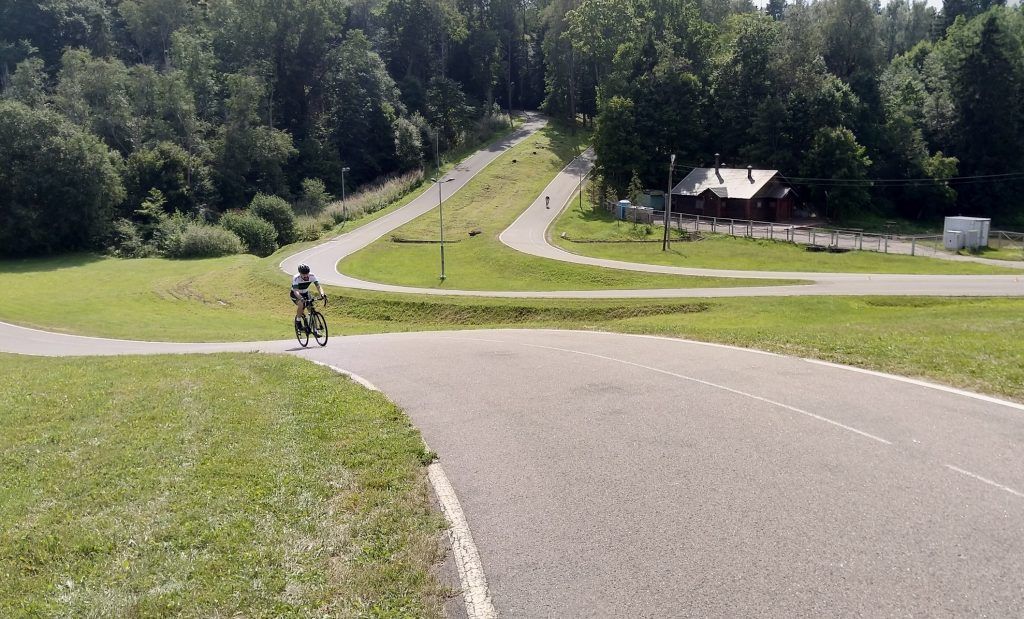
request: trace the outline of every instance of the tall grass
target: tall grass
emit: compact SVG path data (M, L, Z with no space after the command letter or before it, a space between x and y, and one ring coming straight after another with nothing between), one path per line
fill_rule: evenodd
M418 169L403 174L386 177L347 197L345 201L337 200L330 203L319 214L300 216L297 221L300 239L305 241L318 239L322 231L330 229L346 221L357 219L382 209L400 199L418 187L424 179L424 170Z

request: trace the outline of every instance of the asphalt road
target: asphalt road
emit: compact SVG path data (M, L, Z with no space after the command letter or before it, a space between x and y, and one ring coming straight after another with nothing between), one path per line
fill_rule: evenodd
M497 610L505 617L907 615L1022 616L1024 602L1024 407L831 365L751 351L661 338L565 331L472 331L336 337L327 348L299 350L291 341L201 346L200 350L257 350L292 353L347 369L371 380L407 412L439 457L457 493L476 541ZM117 352L185 352L191 345L129 343L40 333L0 324L0 349L39 354L103 354Z

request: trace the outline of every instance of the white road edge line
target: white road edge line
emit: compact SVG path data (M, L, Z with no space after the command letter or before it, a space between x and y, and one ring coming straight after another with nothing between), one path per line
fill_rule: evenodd
M766 398L700 379L672 372L651 366L588 352L536 344L529 344L499 340L489 340L481 338L452 338L497 343L510 344L514 343L523 346L582 355L631 366L659 373L680 379L700 384L762 402L810 417L887 445L893 444L885 439L808 411Z
M439 463L435 462L428 467L428 475L449 526L448 532L460 579L465 606L469 619L495 619L498 615L492 602L481 560L460 503L451 484Z
M455 492L440 463L434 462L428 466L428 476L448 525L448 532L458 572L467 613L469 619L496 619L498 615L493 605L482 564L465 516ZM326 367L353 380L371 391L380 392L378 388L365 378L342 368L323 362L311 360L315 364Z
M1024 498L1024 493L1018 491L1014 489L991 480L971 472L965 470L950 464L945 464L947 468L959 473L1000 489L1019 497Z

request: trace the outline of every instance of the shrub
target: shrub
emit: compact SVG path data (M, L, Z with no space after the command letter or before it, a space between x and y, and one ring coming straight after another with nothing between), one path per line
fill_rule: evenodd
M283 199L277 196L259 193L253 198L249 208L251 213L271 223L277 232L277 243L281 246L296 242L295 215L290 205Z
M302 181L302 196L296 206L299 211L306 214L315 215L323 211L327 204L333 200L333 196L327 192L325 184L319 179L315 179L307 178Z
M302 242L318 240L321 236L323 227L314 219L306 219L297 226L297 240Z
M218 226L213 226L196 222L190 222L179 232L167 239L166 255L171 258L197 258L216 257L234 254L242 253L244 248L241 239L234 233Z
M114 221L108 246L108 252L115 256L125 258L142 258L155 256L159 253L155 245L146 241L136 224L128 219L121 218Z
M277 249L277 231L270 222L250 212L233 211L224 214L220 220L220 226L236 234L243 242L248 253L263 257L270 255Z

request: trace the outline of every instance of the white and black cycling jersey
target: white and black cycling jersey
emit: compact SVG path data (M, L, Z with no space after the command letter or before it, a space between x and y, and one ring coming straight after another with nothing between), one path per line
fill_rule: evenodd
M292 284L292 290L301 291L306 291L312 284L319 284L316 276L311 273L307 275L297 274L293 277Z

